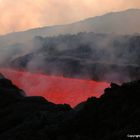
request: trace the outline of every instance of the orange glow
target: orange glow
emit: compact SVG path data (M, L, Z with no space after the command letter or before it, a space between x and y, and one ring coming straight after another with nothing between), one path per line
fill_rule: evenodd
M73 107L79 103L86 100L88 98L92 96L94 96L98 97L103 93L104 89L108 87L109 85L108 83L102 82L98 82L90 80L84 80L68 78L61 77L49 76L41 74L33 74L33 73L17 71L5 69L0 69L0 72L5 75L8 79L11 79L14 84L15 84L20 88L24 90L27 94L27 95L34 96L42 96L46 98L48 100L57 104L61 104L65 103L69 104Z

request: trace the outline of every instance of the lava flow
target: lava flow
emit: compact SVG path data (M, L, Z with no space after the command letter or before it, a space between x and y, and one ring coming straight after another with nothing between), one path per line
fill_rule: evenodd
M63 103L69 104L73 107L79 103L86 100L88 98L92 96L94 96L99 97L103 92L105 88L109 86L109 84L104 82L98 82L90 80L84 80L68 78L61 77L49 76L41 74L38 74L27 72L18 71L6 69L0 69L0 72L7 78L11 80L17 86L25 91L27 95L32 96L42 96L46 98L49 101L53 102L57 104L65 104Z

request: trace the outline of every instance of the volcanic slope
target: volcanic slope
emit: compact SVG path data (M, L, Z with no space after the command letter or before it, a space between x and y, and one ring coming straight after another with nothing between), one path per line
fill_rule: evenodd
M124 139L131 134L138 134L140 131L140 125L139 127L140 119L140 81L122 84L121 86L111 83L110 88L105 89L104 94L99 98L94 97L90 98L86 101L80 104L76 107L72 109L69 105L56 105L47 101L47 100L42 97L26 97L25 93L12 84L12 82L5 78L1 74L0 79L0 128L0 139L3 140L59 140L93 140L112 140Z

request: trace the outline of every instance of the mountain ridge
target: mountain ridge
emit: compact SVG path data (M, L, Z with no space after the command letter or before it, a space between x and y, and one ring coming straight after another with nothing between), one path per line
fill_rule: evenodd
M75 22L69 24L55 25L51 26L47 26L36 28L31 29L23 31L22 31L11 33L5 35L1 35L0 38L2 38L6 36L11 36L15 35L15 36L20 34L31 33L36 34L36 36L55 36L55 35L64 34L62 33L66 34L70 33L70 29L69 31L65 33L63 30L64 27L64 29L67 28L74 28L72 27L68 27L74 25L74 26L78 26L75 24L85 24L85 22L87 22L92 21L93 23L97 21L96 20L104 18L106 18L106 16L110 16L113 15L113 16L125 14L133 14L138 13L138 14L140 13L140 9L128 9L128 10L116 12L111 12L104 14L100 16L91 17L86 19L85 19ZM40 34L38 34L39 29L40 30L42 31L43 29L44 34L47 30L48 32L52 32L48 30L59 30L61 31L55 34L56 33L53 33L51 35L51 33L47 35L48 34L43 35L43 32L42 35ZM82 29L81 31L72 32L72 34L74 34L79 32L83 32L86 31ZM94 30L90 30L93 32L94 32ZM134 32L132 33L136 33L138 32ZM53 31L56 32L58 31ZM45 29L46 31L44 31Z
M66 24L60 24L56 25L58 24L54 25L46 26L42 26L35 28L33 28L25 30L20 31L12 32L6 34L0 35L0 37L1 37L5 36L19 33L28 32L35 30L43 30L45 28L51 28L64 26L71 25L81 22L92 20L94 20L104 16L106 16L114 14L121 14L123 12L124 13L131 12L129 11L134 12L140 12L140 9L127 9L125 10L119 11L109 12L102 15L91 17L85 19L81 19L81 20Z

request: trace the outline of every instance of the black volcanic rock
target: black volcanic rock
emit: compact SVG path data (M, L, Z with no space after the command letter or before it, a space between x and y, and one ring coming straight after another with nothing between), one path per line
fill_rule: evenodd
M14 85L13 85L11 81L7 79L1 74L0 75L0 106L1 108L8 105L8 106L22 99L25 95L25 93L20 89L19 89Z
M47 101L42 97L28 97L24 96L18 88L13 85L10 81L1 76L0 75L0 140L94 140L123 140L127 139L127 135L134 135L139 134L140 130L140 125L139 127L140 119L140 81L126 83L119 85L112 83L110 87L106 89L103 95L99 98L94 97L90 98L86 101L81 103L76 107L72 109L69 105L56 105Z

